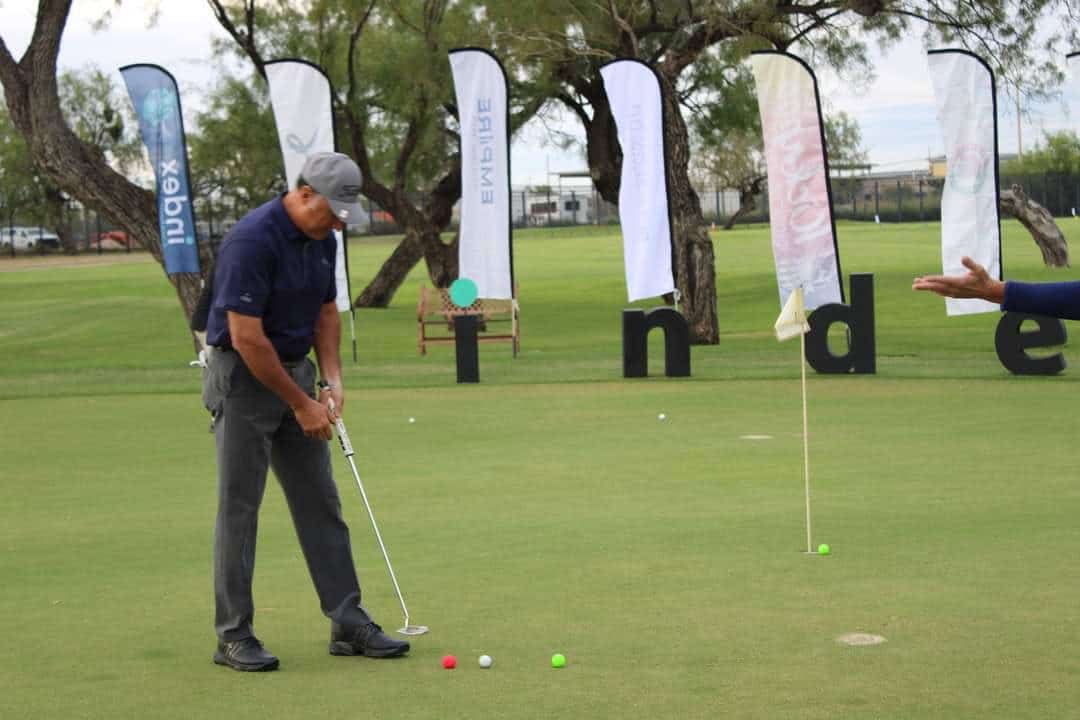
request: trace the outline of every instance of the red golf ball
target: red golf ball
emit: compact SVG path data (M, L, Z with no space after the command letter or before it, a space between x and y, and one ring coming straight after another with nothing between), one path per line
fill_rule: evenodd
M456 666L456 657L452 655L447 655L442 658L442 665L444 669L454 669Z

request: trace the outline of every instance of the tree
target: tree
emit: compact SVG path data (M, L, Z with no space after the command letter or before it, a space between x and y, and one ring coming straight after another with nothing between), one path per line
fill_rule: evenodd
M62 109L57 71L57 58L63 33L71 9L71 0L39 0L34 31L30 42L22 57L16 61L0 34L0 82L13 126L26 143L39 174L67 194L112 220L131 235L140 238L158 262L163 263L158 227L156 203L152 192L138 186L110 167L100 149L80 138L70 127ZM197 273L183 273L169 276L185 314L189 316L198 298L202 279Z
M1080 135L1072 131L1064 130L1056 132L1044 131L1044 143L1036 146L1022 156L1004 163L1001 169L1002 174L1025 175L1051 173L1080 174Z
M195 132L188 134L193 193L231 211L236 216L264 202L275 194L285 190L286 181L266 84L253 74L246 79L225 74L207 96L206 109L196 115Z
M359 307L385 307L409 271L422 256L426 261L429 277L436 286L445 287L457 276L457 238L448 243L442 239L461 191L460 162L451 76L446 52L458 45L488 45L513 68L513 59L493 42L482 12L483 3L436 0L389 0L378 5L372 0L344 2L315 1L302 9L267 3L260 7L254 0L233 1L209 0L217 19L235 43L234 49L250 60L262 77L266 61L278 56L300 57L317 62L328 74L335 90L334 105L338 119L339 142L357 161L363 175L362 194L393 216L406 235L354 302ZM511 130L515 130L536 112L543 100L511 74Z
M0 229L13 225L18 214L45 203L45 189L33 164L29 148L15 130L10 117L4 106L0 104Z
M701 344L719 342L713 253L698 199L689 182L690 140L681 105L685 74L710 48L722 44L735 46L736 57L762 47L789 50L842 71L866 66L866 40L893 41L918 24L939 40L962 45L991 58L1008 77L1022 77L1029 88L1047 88L1062 77L1051 59L1070 34L1075 40L1080 12L1069 0L990 0L978 3L961 0L938 0L930 3L907 0L818 0L811 2L694 1L663 3L647 0L607 0L603 2L564 0L543 3L526 16L500 4L499 22L513 36L532 49L536 74L555 76L563 86L557 97L579 117L585 129L590 170L597 190L608 202L617 202L622 157L598 68L605 62L618 57L638 58L656 68L665 97L665 126L674 233L676 283L681 292L693 339ZM1052 11L1061 15L1060 31L1049 38L1037 37L1038 21Z

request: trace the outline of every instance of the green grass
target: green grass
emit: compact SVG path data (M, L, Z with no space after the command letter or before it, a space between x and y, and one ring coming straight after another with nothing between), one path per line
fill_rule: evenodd
M261 517L256 592L258 634L282 660L281 672L250 677L212 666L211 540L215 498L212 444L177 300L155 264L147 263L0 273L0 489L0 608L6 652L0 655L0 718L368 717L373 718L1053 718L1074 716L1080 700L1076 555L1080 550L1080 446L1074 444L1079 358L1073 344L1062 349L1071 367L1058 378L1021 378L1004 372L993 351L994 314L946 319L941 300L909 291L912 276L940 268L938 226L840 224L843 271L875 273L878 375L809 377L815 541L832 545L830 558L804 557L798 345L775 343L770 329L779 309L766 228L715 234L721 343L693 349L693 378L665 380L656 339L647 381L621 379L620 310L626 305L619 237L610 227L516 232L515 259L521 289L523 352L515 361L503 345L483 346L479 386L456 386L451 347L415 355L415 302L422 273L412 275L389 310L357 312L361 364L347 367L348 421L362 471L414 620L433 627L404 661L331 658L326 653L327 632L279 489L270 485ZM399 626L400 614L360 501L338 452L336 469L367 604L388 629ZM1041 269L1038 251L1018 224L1005 223L1005 266L1009 278L1074 279L1077 272ZM388 253L388 241L361 239L350 246L356 288ZM856 631L883 634L887 644L859 649L838 645L835 636ZM556 650L570 659L564 671L547 667ZM460 658L453 673L438 666L446 652ZM1080 224L1061 221L1075 248ZM496 659L489 672L475 666L485 651Z

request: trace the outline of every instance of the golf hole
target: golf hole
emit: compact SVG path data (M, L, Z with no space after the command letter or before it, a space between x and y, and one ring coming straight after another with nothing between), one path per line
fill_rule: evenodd
M848 633L835 638L838 643L850 646L869 646L882 644L888 641L885 637L879 635L863 633Z

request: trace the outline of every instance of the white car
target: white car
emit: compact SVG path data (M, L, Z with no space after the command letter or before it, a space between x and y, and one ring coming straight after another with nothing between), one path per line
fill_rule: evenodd
M60 239L58 235L44 228L36 227L15 226L13 227L0 227L0 249L10 250L13 243L15 250L32 250L40 248L60 249Z

